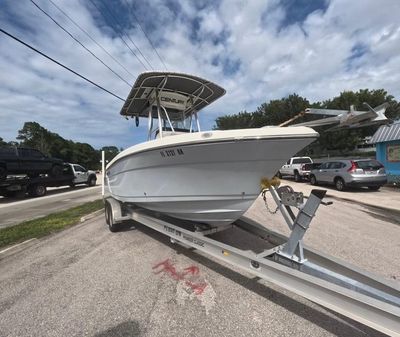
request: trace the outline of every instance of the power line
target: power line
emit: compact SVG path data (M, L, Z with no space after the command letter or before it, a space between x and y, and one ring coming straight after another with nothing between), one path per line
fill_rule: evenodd
M88 52L106 67L119 78L124 82L131 88L133 86L112 69L98 57L90 50L85 46L66 29L62 26L49 14L42 9L35 1L31 0L30 0L38 9L48 17L60 28L79 44Z
M163 60L157 50L153 44L151 40L143 28L141 24L136 15L129 5L128 1L126 0L125 1L125 2L128 7L130 11L133 15L136 21L143 33L146 38L157 55L161 62L164 66L167 71L167 68Z
M136 58L142 65L143 66L145 70L149 70L143 62L130 47L120 33L115 30L115 28L114 27L114 31L116 31L123 42L126 46ZM92 4L98 11L101 14L105 21L107 21L106 17L105 16L101 10L99 8L93 1L94 0L90 0L90 1Z
M51 0L47 0L54 6L62 13L77 27L98 46L111 58L119 65L130 75L133 77L137 77L134 75L122 64L107 51L104 47L91 37L89 33L85 30L76 22L64 11L56 4Z
M150 67L152 70L153 68L152 66L148 60L143 54L140 49L131 38L129 35L122 30L121 30L125 35L131 42L139 52L140 54ZM109 13L111 17L114 21L117 25L118 24L118 20L117 19L114 15L112 11L103 0L100 0Z
M121 100L121 101L125 101L124 99L108 90L92 81L68 67L59 62L42 52L28 44L11 34L1 28L0 27L0 32L1 32L15 40L25 46L39 54L55 63L60 66L69 71L88 82L102 90Z

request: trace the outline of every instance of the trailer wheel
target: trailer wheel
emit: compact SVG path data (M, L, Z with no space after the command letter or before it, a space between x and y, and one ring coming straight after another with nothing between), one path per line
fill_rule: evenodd
M30 187L28 192L30 196L35 197L40 197L46 195L47 191L46 186L40 184L36 184Z
M117 232L118 230L118 226L114 221L112 212L112 208L111 204L107 201L105 201L105 219L110 231L113 232Z

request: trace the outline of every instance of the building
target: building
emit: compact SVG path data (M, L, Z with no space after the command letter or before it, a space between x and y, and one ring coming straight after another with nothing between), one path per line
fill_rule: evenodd
M373 136L370 141L371 144L376 144L376 159L382 163L385 167L388 175L388 182L400 184L400 121L398 121L393 124L389 125L384 125L379 128Z
M376 152L376 148L375 144L372 144L371 141L372 136L367 136L358 143L355 148L354 151L362 153Z

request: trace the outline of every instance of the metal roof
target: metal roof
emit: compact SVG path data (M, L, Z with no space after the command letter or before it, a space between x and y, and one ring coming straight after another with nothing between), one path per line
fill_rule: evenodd
M372 137L369 143L373 144L375 143L386 142L396 140L400 140L400 121L390 125L382 125L375 133Z
M182 73L153 71L140 74L122 108L120 114L126 116L133 116L148 117L148 109L154 102L156 92L167 95L174 95L169 101L182 103L177 109L170 108L168 112L172 120L180 117L178 116L186 116L205 107L220 97L225 94L225 90L216 84L196 76ZM153 112L153 117L156 117L157 112Z

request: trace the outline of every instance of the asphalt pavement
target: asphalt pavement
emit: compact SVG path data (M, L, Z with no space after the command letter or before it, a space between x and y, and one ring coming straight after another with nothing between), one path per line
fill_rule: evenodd
M141 225L129 221L116 233L108 232L102 215L89 221L43 239L31 241L28 245L0 253L0 336L7 336L166 336L363 336L382 336L377 332L270 283L258 279L200 253L171 244L167 237ZM362 205L335 200L333 205L320 208L304 240L309 246L340 258L399 284L400 276L400 246L397 241L400 236L399 219L386 218L385 212ZM278 232L287 233L286 225L278 214L268 214L262 199L258 199L247 214ZM229 241L246 240L245 232L235 230L227 234ZM185 280L176 277L177 273L186 274ZM266 200L272 204L272 197Z
M96 200L101 198L101 186L88 187L85 185L78 186L73 189L69 187L54 188L49 190L46 196L37 198L29 198L21 200L17 200L10 198L0 198L0 228L8 227L19 223L23 221L42 217L51 213L67 209L81 204L87 202Z
M326 196L330 198L338 199L361 204L389 210L389 211L400 212L400 187L392 187L386 186L382 187L377 191L370 190L366 188L348 188L343 191L337 191L333 185L321 185L313 186L307 181L297 183L292 180L281 179L281 184L291 186L296 191L304 192L304 195L308 195L312 189L323 189L327 191Z

